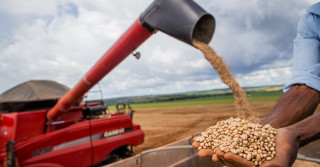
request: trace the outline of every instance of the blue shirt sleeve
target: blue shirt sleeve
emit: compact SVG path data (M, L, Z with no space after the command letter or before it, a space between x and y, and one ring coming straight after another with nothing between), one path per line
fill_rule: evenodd
M320 31L320 16L314 13L307 12L300 21L298 25L297 32L297 36L294 42L294 47L293 68L294 70L292 78L289 81L284 88L284 92L290 89L291 86L295 84L303 84L320 92L320 43L319 39Z

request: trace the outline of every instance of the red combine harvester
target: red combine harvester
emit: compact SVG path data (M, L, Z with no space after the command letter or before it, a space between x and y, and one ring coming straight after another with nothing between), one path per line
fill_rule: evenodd
M9 97L12 101L3 102L1 107L3 111L10 112L1 114L0 159L2 161L0 167L5 162L6 166L14 166L15 163L21 166L89 166L95 164L104 164L109 163L118 158L126 158L133 154L130 146L142 144L144 140L144 134L139 125L132 124L132 110L120 110L119 112L111 113L106 112L107 107L100 102L82 103L71 107L69 111L61 115L60 120L52 121L46 120L46 114L50 108L56 103L57 95L65 93L62 86L52 81L29 81L18 86L2 94L2 97ZM20 93L19 101L13 98L16 92ZM22 101L24 95L26 101ZM47 91L51 89L55 91ZM37 95L37 98L32 97Z
M79 103L84 95L96 84L115 67L142 44L149 37L158 30L163 32L191 45L194 38L209 44L212 37L215 26L214 18L191 0L155 0L116 42L87 73L75 86L61 97L58 101L54 101L54 107L51 102L43 101L33 101L39 109L33 108L27 105L21 105L16 100L13 106L21 106L19 107L12 107L4 113L0 113L0 166L39 166L43 167L50 166L91 166L100 165L116 156L122 158L130 156L131 150L129 146L135 146L143 143L144 139L144 134L139 125L134 125L130 116L126 114L117 113L110 116L104 113L107 108L101 103L89 103L85 104ZM44 89L44 94L56 90Z

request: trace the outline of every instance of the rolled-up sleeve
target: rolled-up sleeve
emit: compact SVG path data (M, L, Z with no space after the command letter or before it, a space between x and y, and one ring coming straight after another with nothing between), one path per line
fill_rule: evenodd
M286 85L285 84L284 91L289 90L292 85L297 84L303 84L320 92L320 43L319 39L320 31L320 19L318 15L311 13L306 13L299 22L297 30L297 36L294 42L294 52L293 63L294 69L292 77Z

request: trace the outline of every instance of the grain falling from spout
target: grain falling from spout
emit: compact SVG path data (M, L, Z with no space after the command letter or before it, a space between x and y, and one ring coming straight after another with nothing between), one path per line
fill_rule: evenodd
M238 118L245 119L255 123L258 121L254 112L253 113L252 108L250 105L247 101L245 92L242 89L229 71L228 68L221 57L217 55L213 49L210 46L203 42L197 40L193 40L193 44L194 46L202 51L205 57L210 63L213 67L218 73L223 83L225 83L231 90L233 94L235 100L236 114Z

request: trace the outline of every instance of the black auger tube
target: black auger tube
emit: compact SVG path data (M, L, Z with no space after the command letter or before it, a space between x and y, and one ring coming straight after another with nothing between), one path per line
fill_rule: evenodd
M215 27L215 20L213 16L208 13L192 0L155 0L140 16L140 21L143 27L147 28L150 32L154 32L157 30L161 31L171 36L189 44L193 46L192 41L194 39L207 43L209 43L213 35Z

